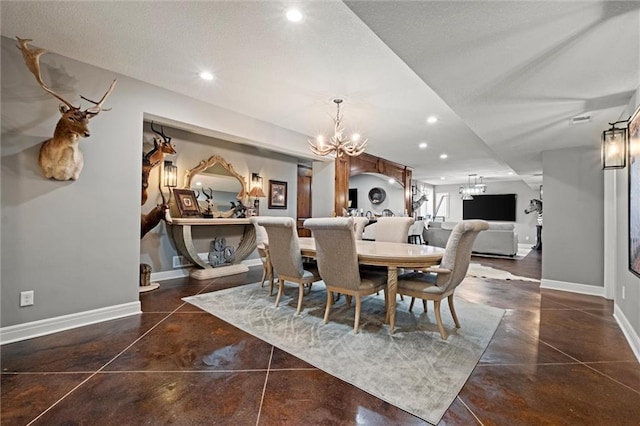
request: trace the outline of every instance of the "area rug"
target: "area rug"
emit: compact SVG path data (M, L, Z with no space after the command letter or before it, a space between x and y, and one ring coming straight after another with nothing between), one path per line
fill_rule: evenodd
M450 334L447 340L440 339L431 302L427 314L423 313L421 303L416 303L413 314L408 312L408 299L398 302L396 318L396 331L392 336L384 322L384 299L382 294L363 298L360 333L353 335L354 307L346 308L344 296L333 307L329 323L322 325L326 297L324 283L314 283L311 294L305 295L301 315L296 317L297 287L287 286L279 307L274 308L274 298L268 296L266 288L261 288L257 283L182 299L342 380L355 386L428 422L436 424L453 401L484 352L504 314L504 310L472 303L456 298L456 310L462 328L456 330L445 302L442 308L444 326Z
M469 268L466 275L479 278L485 278L505 280L514 280L535 282L539 282L540 280L522 276L514 275L509 272L502 270L479 264L479 263L472 262L469 264Z

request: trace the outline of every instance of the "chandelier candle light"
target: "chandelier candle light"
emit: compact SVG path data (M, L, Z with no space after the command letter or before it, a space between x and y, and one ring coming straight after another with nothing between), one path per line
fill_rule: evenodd
M486 192L486 184L484 184L482 180L483 178L481 175L479 184L477 178L478 178L477 174L469 174L468 177L468 183L467 187L463 186L459 188L459 194L462 194L462 200L472 200L474 195L480 194ZM474 185L471 184L471 180L472 176L474 179Z
M341 126L342 117L340 114L340 105L344 99L337 98L332 100L337 106L337 113L334 122L334 134L327 143L321 134L316 138L316 142L308 140L312 152L317 155L324 156L329 154L335 152L336 156L340 157L344 154L351 156L357 156L364 152L368 139L360 140L360 134L354 133L351 138L345 140L342 135L344 130Z

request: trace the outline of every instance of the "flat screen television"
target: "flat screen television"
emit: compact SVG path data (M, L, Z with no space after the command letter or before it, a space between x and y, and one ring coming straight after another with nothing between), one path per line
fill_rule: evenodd
M463 200L463 219L480 219L494 221L516 221L516 208L517 194L491 194L489 195L473 195L473 200Z

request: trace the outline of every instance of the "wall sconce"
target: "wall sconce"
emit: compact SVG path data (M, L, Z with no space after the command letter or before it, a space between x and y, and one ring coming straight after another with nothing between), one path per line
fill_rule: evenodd
M259 198L267 197L262 188L263 179L256 173L252 173L251 184L251 189L248 196L254 199L253 204L253 208L249 212L249 216L255 216L259 215Z
M627 126L628 120L625 120L612 123L609 123L612 127L602 133L602 145L601 147L602 163L603 170L610 169L618 169L626 167L627 147ZM622 129L615 126L621 123L625 123L625 125Z
M177 166L173 165L172 161L164 161L164 186L169 188L173 188L177 187Z

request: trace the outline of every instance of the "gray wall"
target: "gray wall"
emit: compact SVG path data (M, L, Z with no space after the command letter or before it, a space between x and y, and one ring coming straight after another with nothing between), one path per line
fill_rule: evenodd
M404 214L405 207L404 198L404 188L396 182L392 184L388 183L389 177L381 175L371 174L362 174L351 176L349 180L349 188L358 188L358 210L362 209L365 214L369 211L376 215L382 215L383 210L388 209L392 211L396 216L400 216ZM385 200L379 204L372 204L368 197L369 191L375 187L382 188L386 194Z
M534 214L525 214L524 210L528 207L530 199L539 198L539 189L533 189L528 185L519 179L518 181L491 182L485 181L487 188L486 194L508 194L515 193L517 197L516 211L515 231L518 236L518 242L524 244L529 243L533 244L536 240L536 232L537 216ZM462 220L462 208L463 204L459 190L460 187L465 185L442 185L434 187L434 193L449 193L449 216L446 221L458 221ZM545 190L545 200L546 198L546 188Z
M603 173L600 163L600 150L596 147L582 147L547 151L543 152L544 211L542 279L603 287L604 201Z
M113 108L91 120L92 136L79 142L85 158L84 171L77 182L58 182L44 179L37 165L37 156L40 143L51 136L58 118L58 101L42 91L26 67L14 40L2 37L1 49L2 174L1 191L2 244L1 273L1 327L138 301L138 281L140 257L140 184L144 116L164 117L202 129L209 129L219 138L301 156L308 156L306 136L135 80L51 53L41 57L43 79L52 87L77 102L79 92L90 98L100 97L115 76L119 83L104 106ZM19 292L35 289L35 306L18 307Z
M640 278L631 273L628 266L629 259L628 254L628 211L629 207L628 198L628 174L629 166L623 170L615 172L615 200L617 228L615 234L610 237L615 239L616 254L615 281L616 286L614 299L616 306L622 312L637 336L640 336ZM640 88L630 103L622 119L629 117L640 105ZM625 298L622 297L623 287L625 292Z

